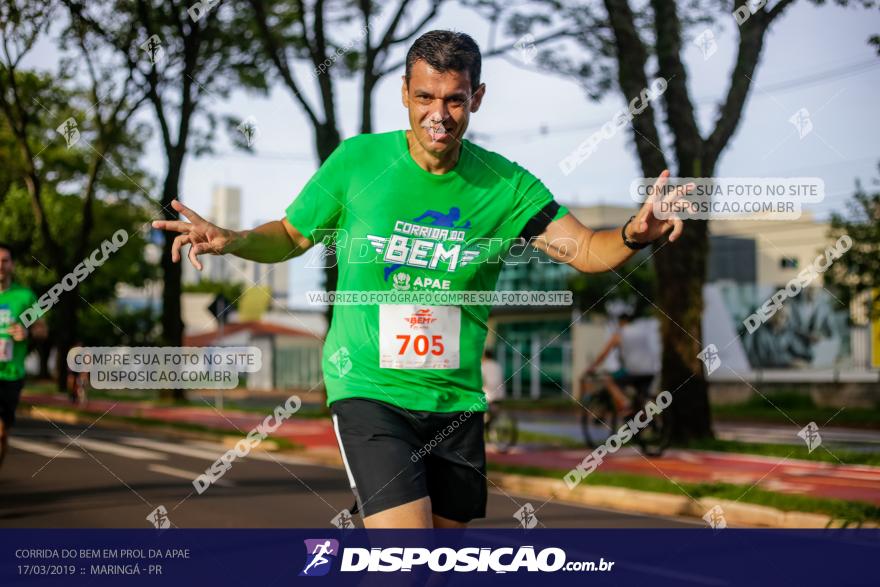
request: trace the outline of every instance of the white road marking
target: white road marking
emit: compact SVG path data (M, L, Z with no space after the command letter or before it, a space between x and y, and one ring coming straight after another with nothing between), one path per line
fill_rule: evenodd
M75 441L73 445L81 445L85 450L100 452L138 460L166 460L166 456L160 453L136 448L131 448L120 444L92 439L86 439L80 438Z
M181 469L158 464L150 464L148 467L149 470L154 472L192 481L198 477L201 473L194 473ZM213 484L227 487L231 487L235 485L234 482L227 480L221 479L213 482Z
M191 446L187 444L177 444L140 438L131 438L124 441L128 444L145 448L163 451L172 454L186 456L213 462L217 460L228 449L220 445L214 445L215 449L211 450L202 449Z
M322 463L318 463L307 457L300 457L280 452L270 452L257 450L253 450L248 454L247 459L301 466L306 466L338 469L339 467L335 465L329 465ZM214 448L218 451L211 460L213 461L232 447L222 445L205 441L194 441L193 444L207 448ZM238 458L235 460L244 460Z
M68 450L62 451L63 446L20 439L22 438L10 438L9 443L13 448L46 457L53 458L58 458L77 459L82 458L82 454L68 447Z

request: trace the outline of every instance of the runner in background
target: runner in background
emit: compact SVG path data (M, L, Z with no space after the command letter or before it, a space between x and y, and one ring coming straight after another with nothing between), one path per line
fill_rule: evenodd
M22 324L19 317L25 309L36 303L36 297L30 289L12 281L14 268L12 249L7 245L0 243L0 467L8 449L8 434L15 421L15 413L25 381L25 358L28 352L28 341L29 337L44 338L47 333L43 320L37 320L28 329Z

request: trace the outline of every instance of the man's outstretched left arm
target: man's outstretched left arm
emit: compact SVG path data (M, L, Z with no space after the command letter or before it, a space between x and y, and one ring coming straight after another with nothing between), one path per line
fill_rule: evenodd
M580 272L595 273L612 270L623 264L639 250L668 233L670 242L676 241L683 231L683 221L675 215L665 219L659 219L654 214L654 200L650 198L624 227L610 230L594 231L585 226L570 213L550 223L540 235L531 241L532 246L542 251L555 260L569 264ZM669 193L663 200L669 205L675 205L684 211L690 205L681 198L693 189L694 184L688 184ZM653 193L661 194L670 174L665 169L655 184Z

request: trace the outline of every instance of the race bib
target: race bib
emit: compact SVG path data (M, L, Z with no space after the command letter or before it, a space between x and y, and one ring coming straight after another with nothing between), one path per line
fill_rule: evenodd
M461 311L458 306L393 305L383 304L380 308L380 367L395 369L458 369L460 360L460 339Z
M13 357L13 353L14 341L10 338L0 338L0 362L7 362L11 361Z

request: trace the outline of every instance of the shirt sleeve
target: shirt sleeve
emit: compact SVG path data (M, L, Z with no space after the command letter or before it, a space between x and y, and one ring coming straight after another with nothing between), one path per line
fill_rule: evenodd
M567 208L558 204L551 193L544 184L527 170L517 166L519 173L518 187L514 199L514 206L511 217L511 224L515 235L527 240L541 234L551 222L560 218L568 212Z
M345 167L345 142L342 142L323 163L286 210L286 218L301 234L314 242L316 232L337 228L346 203L348 173Z

